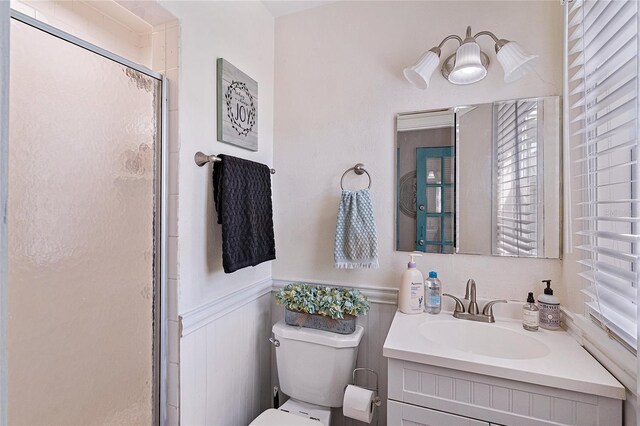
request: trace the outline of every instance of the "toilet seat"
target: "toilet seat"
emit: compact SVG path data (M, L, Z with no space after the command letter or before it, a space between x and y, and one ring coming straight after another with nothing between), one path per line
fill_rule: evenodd
M256 419L251 422L249 426L322 426L321 422L276 409L271 408L260 414Z

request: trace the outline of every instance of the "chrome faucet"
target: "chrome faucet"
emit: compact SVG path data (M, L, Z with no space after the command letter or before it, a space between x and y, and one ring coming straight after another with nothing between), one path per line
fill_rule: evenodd
M466 312L463 302L457 297L447 293L443 293L443 295L452 298L456 303L453 314L455 318L481 322L494 323L495 319L493 312L493 305L497 303L507 303L507 300L496 300L488 302L484 307L480 315L476 297L476 284L473 279L469 279L467 282L464 300L469 300L468 308Z
M476 300L476 282L472 279L467 280L465 295L465 300L470 300L468 308L468 313L474 315L479 313L479 309ZM470 299L469 297L470 294Z

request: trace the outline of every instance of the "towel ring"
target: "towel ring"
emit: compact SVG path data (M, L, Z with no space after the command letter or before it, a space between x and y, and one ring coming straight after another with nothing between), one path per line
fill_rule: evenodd
M343 181L345 176L351 171L352 171L357 175L359 175L366 174L369 180L369 183L367 189L370 189L372 181L371 176L368 171L364 168L364 164L360 163L358 163L353 167L346 170L343 174L340 181L341 189L344 190Z

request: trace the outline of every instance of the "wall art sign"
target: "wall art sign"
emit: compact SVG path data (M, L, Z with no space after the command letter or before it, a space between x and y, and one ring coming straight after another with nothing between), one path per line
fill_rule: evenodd
M217 65L218 118L217 122L218 140L253 151L258 151L257 115L258 109L258 86L256 81L222 58L218 58Z

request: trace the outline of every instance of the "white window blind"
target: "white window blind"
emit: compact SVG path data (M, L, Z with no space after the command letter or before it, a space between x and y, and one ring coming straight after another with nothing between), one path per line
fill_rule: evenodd
M639 201L638 168L638 4L635 0L574 0L567 8L567 60L570 143L572 147L574 198L580 213L577 236L583 269L579 275L585 280L586 312L631 349L637 348L637 293L639 257L638 250Z
M539 237L543 235L541 216L539 212L542 189L539 170L541 166L541 155L542 145L539 141L538 116L542 107L537 100L519 100L494 103L493 108L494 138L494 171L497 188L494 203L494 230L493 253L498 255L537 256L539 251Z

